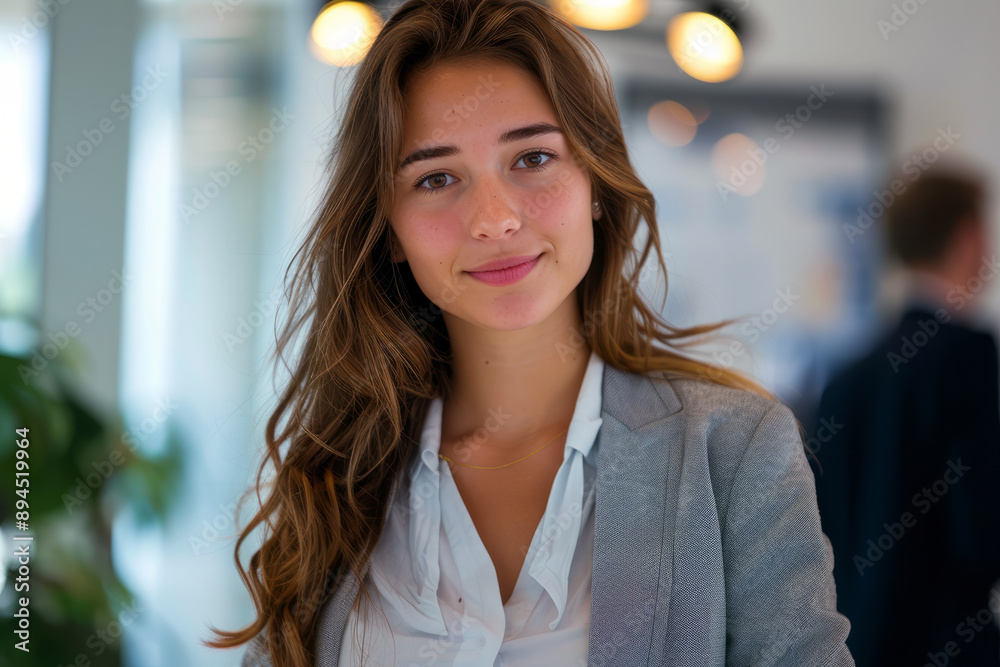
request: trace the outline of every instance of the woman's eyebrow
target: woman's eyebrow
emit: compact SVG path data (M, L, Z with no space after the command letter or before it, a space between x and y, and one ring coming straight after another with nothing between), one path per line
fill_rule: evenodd
M553 132L562 133L560 128L547 122L539 122L505 131L499 137L497 143L499 145L510 143ZM460 154L460 149L454 145L440 145L415 150L405 157L396 169L397 173L414 162Z

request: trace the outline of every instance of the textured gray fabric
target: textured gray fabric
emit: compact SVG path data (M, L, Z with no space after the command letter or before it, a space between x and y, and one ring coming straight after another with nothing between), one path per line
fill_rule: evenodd
M607 365L603 379L602 425L592 451L597 471L595 534L588 666L725 667L843 667L855 665L845 642L851 626L847 618L837 612L832 549L821 529L815 496L815 483L791 409L753 393L686 378L628 373ZM358 578L349 573L322 609L317 628L316 667L336 667L351 605L359 589ZM241 667L272 667L260 636L249 647ZM420 656L400 656L402 664L432 664Z

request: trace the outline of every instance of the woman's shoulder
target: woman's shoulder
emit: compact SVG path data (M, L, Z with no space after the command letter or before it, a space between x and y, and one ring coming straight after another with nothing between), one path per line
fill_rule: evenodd
M654 373L649 375L660 395L675 398L680 408L672 418L682 420L676 430L683 434L673 440L672 446L679 448L677 460L681 466L696 465L700 462L707 462L707 474L721 510L728 506L730 492L740 479L771 477L774 482L782 475L808 476L809 472L799 423L791 409L784 404L747 389L735 388L708 380Z
M612 376L605 378L604 409L634 431L647 429L656 424L667 421L673 422L672 430L680 427L686 434L683 442L693 444L700 442L722 456L740 458L753 443L777 437L784 438L788 449L802 448L801 428L792 410L782 402L752 390L725 385L710 378L685 375L672 371L656 370L645 373L615 369Z
M770 414L794 420L792 412L786 405L751 390L725 385L707 378L695 378L666 371L651 371L647 375L662 396L667 392L676 399L680 411L688 420L705 423L713 431L718 428L728 431L751 433Z

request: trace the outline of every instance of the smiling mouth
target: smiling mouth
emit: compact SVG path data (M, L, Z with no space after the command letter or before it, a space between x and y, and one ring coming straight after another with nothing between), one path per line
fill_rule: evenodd
M504 265L503 260L493 261L483 265L481 268L466 270L465 273L483 273L502 270L515 267L533 260L543 253L538 253L538 255L532 256L523 255L519 257L513 256L507 258L508 263Z
M502 286L512 284L519 281L531 272L538 263L541 256L545 253L540 253L539 255L525 262L512 266L497 270L483 271L467 271L465 272L480 281L493 286Z

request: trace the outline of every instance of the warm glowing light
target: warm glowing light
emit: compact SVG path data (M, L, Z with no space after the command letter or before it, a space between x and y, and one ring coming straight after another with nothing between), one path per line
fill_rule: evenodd
M732 133L720 139L713 148L712 153L713 168L718 180L717 186L720 192L733 192L745 196L753 195L761 189L766 175L765 167L767 154L751 138L739 133Z
M314 56L323 61L334 65L343 67L355 65L363 59L382 26L382 16L370 5L350 0L329 3L323 8L313 24L310 34L309 46Z
M666 39L668 48L675 61L684 72L696 79L708 82L721 82L733 77L742 69L743 59L743 51L739 39L729 26L719 18L703 12L688 12L675 16L670 22L667 28Z
M666 145L676 147L688 144L696 134L698 122L689 109L676 101L668 100L653 104L647 113L647 121L650 131L657 140Z
M648 0L550 0L551 6L569 21L581 27L599 30L618 30L628 28L637 24L646 17L649 11Z

